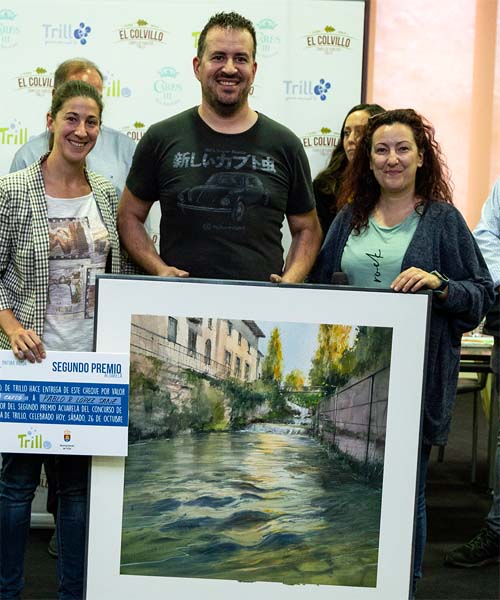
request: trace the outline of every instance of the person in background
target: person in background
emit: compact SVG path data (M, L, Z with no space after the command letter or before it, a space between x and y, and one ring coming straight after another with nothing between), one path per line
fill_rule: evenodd
M87 158L86 164L88 169L101 175L112 182L119 198L124 188L126 179L130 168L136 145L134 141L123 133L101 124L100 134L94 148ZM93 86L102 97L104 83L101 71L93 62L83 58L73 58L65 61L58 66L55 72L53 94L62 83L72 80L81 80ZM11 173L22 169L32 164L48 151L50 132L47 130L31 139L18 150L13 158L10 169Z
M432 305L429 334L423 428L423 439L420 458L412 589L414 596L418 579L422 576L422 563L426 537L426 517L425 484L431 445L445 445L448 436L458 377L461 335L477 326L493 302L494 290L485 262L469 229L458 210L452 204L452 194L445 165L432 126L412 109L400 109L383 112L370 118L358 150L345 175L340 200L343 207L330 228L311 276L312 281L330 283L333 272L345 272L350 285L363 288L389 288L398 293L412 293L422 290L432 290Z
M248 98L256 73L256 34L252 23L237 13L217 13L207 23L200 34L197 53L193 60L194 73L201 85L201 104L151 126L138 143L125 189L119 204L118 225L122 241L133 260L150 275L219 279L299 282L304 280L315 260L321 241L321 232L315 209L309 166L301 141L289 129L249 107ZM156 200L161 204L160 251L159 255L142 225ZM286 215L292 237L291 246L284 264L281 228Z
M86 162L88 169L101 175L114 183L118 198L122 193L127 175L130 168L136 145L129 137L118 131L101 124L99 136L93 149L87 157ZM65 61L58 66L55 72L53 95L59 86L67 81L78 80L83 81L93 86L102 97L104 83L102 73L96 64L84 58L73 58ZM48 152L49 146L50 132L46 130L30 140L17 151L13 158L10 169L11 173L22 169L37 161L40 157ZM48 485L47 490L47 511L53 515L55 522L57 515L57 498L55 493L54 466L54 458L49 456L44 465ZM57 537L55 531L48 545L48 553L57 559ZM147 229L151 233L150 222Z
M496 402L500 413L500 178L494 185L483 207L480 221L474 231L474 236L486 262L495 286L497 294L494 305L488 312L483 329L484 332L494 337L494 344L491 360L491 367L494 375L493 390L491 402ZM497 432L498 437L495 458L493 492L493 500L491 508L485 520L485 526L468 542L445 553L444 561L445 565L457 567L477 567L500 562L500 421Z
M337 203L337 197L341 187L342 176L346 169L348 164L352 159L369 117L384 111L383 107L377 104L359 104L352 107L347 114L342 125L340 136L340 143L335 148L332 153L327 167L318 174L313 181L313 186L318 216L325 237L338 210Z
M100 175L87 171L84 161L98 140L103 104L97 89L79 79L62 84L55 91L47 121L50 134L49 152L25 169L0 178L0 347L12 350L17 360L40 361L46 357L46 350L89 351L93 350L93 310L88 310L87 299L93 297L96 275L108 269L115 273L121 272L122 261L116 224L117 196L113 185ZM4 453L0 478L0 599L5 600L19 599L24 585L24 556L29 531L31 504L39 479L44 455ZM58 501L57 512L59 599L74 600L83 598L88 465L88 456L57 456L55 461Z

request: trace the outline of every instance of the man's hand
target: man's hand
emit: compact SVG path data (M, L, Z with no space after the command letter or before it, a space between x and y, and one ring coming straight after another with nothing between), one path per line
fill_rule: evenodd
M172 277L189 278L189 272L179 269L175 267L165 265L163 268L158 269L156 275L162 277Z

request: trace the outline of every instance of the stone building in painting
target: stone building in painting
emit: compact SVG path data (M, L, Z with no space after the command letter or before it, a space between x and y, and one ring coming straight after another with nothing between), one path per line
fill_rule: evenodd
M260 378L262 354L259 350L259 339L265 336L254 320L241 320L215 319L203 317L183 317L140 315L133 315L131 325L131 353L142 354L156 357L178 367L191 369L218 378L234 377L243 381L254 381Z

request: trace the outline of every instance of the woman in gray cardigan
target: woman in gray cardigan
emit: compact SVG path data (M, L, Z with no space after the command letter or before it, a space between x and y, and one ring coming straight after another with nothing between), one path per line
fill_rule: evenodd
M93 87L81 81L67 81L56 90L47 122L51 137L51 152L26 169L0 178L0 347L12 350L17 359L32 362L44 360L47 350L72 351L91 351L93 347L93 301L96 274L106 271L120 272L120 249L116 226L117 197L113 185L103 177L86 171L85 160L97 140L103 107L101 97ZM29 530L31 504L40 476L44 455L4 453L0 481L0 598L19 599L22 591L24 554ZM83 597L88 460L85 456L56 456L59 507L57 516L59 596L60 600L72 600Z
M364 136L346 174L340 200L344 207L331 225L310 279L320 283L330 283L333 273L343 271L347 276L349 284L359 287L391 288L396 292L408 293L426 289L433 291L428 348L424 416L416 522L416 534L413 573L413 595L421 572L426 533L425 482L431 446L445 444L448 436L458 377L461 335L477 326L493 301L493 285L482 256L462 216L452 204L452 196L445 165L431 125L427 123L411 108L383 112L370 118Z

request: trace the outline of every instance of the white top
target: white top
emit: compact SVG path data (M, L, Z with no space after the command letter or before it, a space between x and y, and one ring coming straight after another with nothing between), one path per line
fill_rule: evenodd
M48 215L50 250L49 259L49 281L48 300L44 326L43 342L47 350L82 351L93 351L93 335L96 274L105 272L106 261L110 248L109 235L101 216L93 194L91 193L83 197L67 199L55 198L46 195Z

